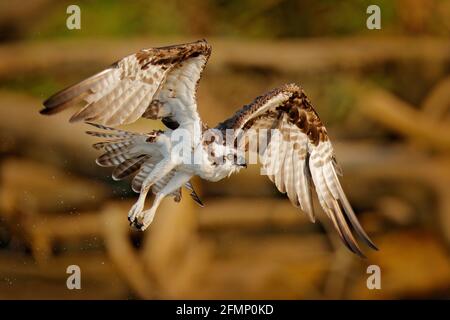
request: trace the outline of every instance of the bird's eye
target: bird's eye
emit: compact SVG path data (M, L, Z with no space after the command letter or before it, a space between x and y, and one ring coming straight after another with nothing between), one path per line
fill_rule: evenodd
M234 159L234 155L231 153L227 155L227 159L230 161L232 161Z

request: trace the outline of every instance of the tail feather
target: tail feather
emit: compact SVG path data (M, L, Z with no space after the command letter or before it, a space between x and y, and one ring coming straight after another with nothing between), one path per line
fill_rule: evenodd
M96 159L96 163L100 166L107 167L117 166L126 161L134 158L134 156L128 153L119 153L117 154L105 153Z
M86 122L86 123L99 129L105 130L108 131L113 131L122 135L127 136L133 136L137 134L132 132L110 127L95 123L91 122Z
M193 200L201 207L204 207L204 205L200 198L195 191L193 187L191 182L190 181L185 184L185 186L186 188L191 191L190 195Z
M106 151L96 159L97 165L108 167L115 167L112 174L113 180L120 180L135 174L131 184L133 192L140 193L144 181L152 171L155 165L161 158L157 156L153 157L149 154L137 154L130 151L138 144L151 144L154 139L150 139L159 136L164 131L156 130L145 134L135 133L113 128L98 124L87 122L91 125L107 132L87 131L87 134L98 137L109 139L111 140L96 143L92 146L98 150L102 150ZM161 179L156 182L152 187L152 191L155 195L166 186L175 173L175 169ZM191 191L190 195L193 200L203 208L204 205L192 186L191 182L187 182L184 186ZM170 194L176 202L181 201L183 191L179 188Z
M104 151L111 152L115 150L124 148L133 144L133 141L129 139L121 139L117 140L100 142L93 144L93 147L98 150L104 149Z
M112 177L115 180L121 180L135 173L135 172L139 170L142 164L149 159L149 156L140 156L140 157L129 159L121 163L113 170Z
M93 131L86 131L86 134L97 137L111 139L122 139L127 137L123 135L116 133L108 133Z

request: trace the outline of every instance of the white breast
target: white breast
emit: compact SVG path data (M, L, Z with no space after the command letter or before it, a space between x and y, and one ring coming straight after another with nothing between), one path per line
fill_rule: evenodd
M201 143L199 143L195 151L199 154L198 155L195 162L190 164L183 165L184 169L185 170L193 174L197 175L203 179L214 182L218 181L230 175L233 171L233 167L226 163L217 165L212 164L208 156L207 152Z

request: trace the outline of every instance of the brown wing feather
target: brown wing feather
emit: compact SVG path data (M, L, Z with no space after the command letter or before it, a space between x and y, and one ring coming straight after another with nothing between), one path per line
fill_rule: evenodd
M189 117L198 121L200 120L195 107L195 96L199 79L211 53L211 46L204 40L191 43L166 47L144 49L135 54L125 57L101 72L53 95L44 102L44 108L40 113L48 115L53 114L75 105L83 103L83 107L71 117L71 121L89 121L106 125L113 126L134 122L142 116L154 119L167 118L172 117L174 122L180 122L181 118ZM175 110L173 99L177 99L183 104L190 107L182 110Z
M303 90L294 84L289 84L273 90L266 94L255 99L253 103L245 106L233 116L218 125L217 129L224 131L230 129L247 131L251 129L264 129L279 128L279 139L275 139L274 133L269 144L264 150L260 150L264 166L268 171L268 176L276 185L279 190L286 193L293 204L302 208L314 222L314 215L311 197L311 187L314 186L321 206L332 222L343 242L351 251L359 255L364 256L352 233L352 229L367 244L373 249L377 249L361 226L348 201L338 179L339 170L337 168L334 152L328 137L327 131ZM237 140L242 136L236 135Z

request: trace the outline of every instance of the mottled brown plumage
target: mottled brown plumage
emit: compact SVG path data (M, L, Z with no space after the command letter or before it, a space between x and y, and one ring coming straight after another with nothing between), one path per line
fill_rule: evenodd
M277 129L280 134L278 138L269 132L269 144L261 150L258 145L258 151L262 158L263 166L268 171L268 176L275 184L280 192L287 193L288 197L296 207L301 207L310 217L311 221L315 221L315 214L313 208L311 190L314 186L321 204L337 231L342 240L351 251L359 255L364 256L352 233L352 228L372 249L377 248L361 227L340 185L337 175L341 171L337 166L334 154L326 129L302 88L294 84L288 84L275 89L257 98L251 103L245 106L228 119L219 124L216 128L226 135L227 130L231 129L235 132L233 144L237 146L247 136L239 131L248 132L252 130L269 129ZM244 140L246 152L249 146L248 140Z
M284 85L260 96L214 128L224 139L214 135L207 137L211 132L201 119L197 111L196 95L198 84L211 53L211 46L204 40L190 43L156 48L144 49L123 58L97 74L55 94L45 101L41 114L52 114L81 103L81 108L71 117L70 121L85 121L104 131L87 131L91 135L108 140L94 144L95 148L104 152L97 160L98 165L114 167L113 179L117 180L134 175L131 183L132 189L140 194L139 199L129 212L130 223L143 230L149 225L162 198L171 194L176 202L182 200L181 185L187 187L193 200L203 207L189 180L195 175L213 181L217 181L237 171L238 148L244 136L239 133L255 134L258 130L268 130L266 145L257 147L263 169L280 192L286 193L293 205L302 209L311 220L316 221L311 190L315 189L321 206L333 224L345 245L356 254L364 256L351 232L354 232L372 248L377 249L362 228L347 199L338 179L340 173L326 129L302 88L294 84ZM186 148L200 152L206 160L201 165L180 163L177 157L170 154L172 146L170 140L172 130L185 129L195 137ZM161 120L168 130L164 131L156 130L149 133L134 133L110 127L131 123L142 117ZM145 198L149 189L157 196L151 209L143 211ZM231 145L227 135L229 129L233 130Z
M288 116L289 122L297 126L303 133L307 135L312 143L316 145L321 141L326 141L328 138L327 131L303 90L298 86L294 84L289 84L272 90L264 95L258 97L251 103L245 106L234 115L217 126L218 129L224 131L228 129L234 129L232 130L242 129L246 130L255 127L260 120L270 120L274 125L284 112ZM285 94L289 97L280 104L266 110L255 118L254 115L273 98L280 94Z
M191 58L194 58L203 55L209 58L211 51L211 46L204 39L196 42L186 44L170 46L158 47L159 48L144 49L135 54L141 66L141 68L145 70L150 65L174 65L179 64Z
M201 75L211 53L211 47L204 39L191 43L157 48L143 49L118 61L103 71L83 81L53 95L44 102L44 107L41 111L42 114L53 114L72 106L84 102L84 107L71 117L71 121L89 121L112 126L130 123L141 117L153 119L171 118L172 122L179 122L173 114L168 99L179 98L180 93L176 91L177 84L172 82L178 79L179 74L185 72L186 68L191 68L189 76L193 89L189 98L194 106L196 92ZM190 112L198 117L196 110L187 110Z

